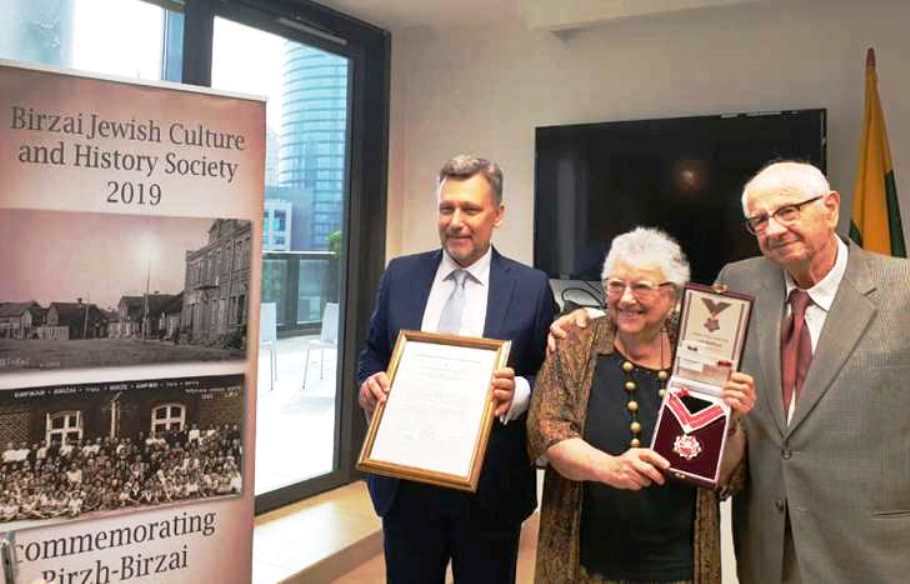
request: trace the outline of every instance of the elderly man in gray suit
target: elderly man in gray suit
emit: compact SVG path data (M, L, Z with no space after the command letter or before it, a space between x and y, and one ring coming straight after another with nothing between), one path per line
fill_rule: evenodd
M755 234L763 256L725 265L717 282L756 298L742 369L754 376L758 397L753 411L743 422L748 440L745 489L734 497L734 534L740 584L798 583L817 584L910 582L910 262L869 253L835 235L841 198L818 169L805 163L779 162L763 168L745 187L742 199L747 228ZM588 323L583 310L558 319L551 328L550 346L565 335L562 327Z
M780 582L831 583L910 582L910 333L910 262L871 254L837 237L840 197L817 168L804 163L780 162L765 167L744 187L743 204L748 229L755 234L763 256L731 264L722 270L717 280L735 290L755 295L756 301L742 369L753 375L760 398L744 422L748 441L748 481L743 492L734 497L734 532L740 581L744 584Z

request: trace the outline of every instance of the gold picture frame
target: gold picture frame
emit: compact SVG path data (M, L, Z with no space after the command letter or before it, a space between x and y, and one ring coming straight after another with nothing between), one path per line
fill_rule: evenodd
M398 335L387 372L390 382L389 398L374 411L356 467L361 471L472 492L476 491L494 419L494 403L492 397L492 379L494 371L506 365L511 345L510 341L403 330Z

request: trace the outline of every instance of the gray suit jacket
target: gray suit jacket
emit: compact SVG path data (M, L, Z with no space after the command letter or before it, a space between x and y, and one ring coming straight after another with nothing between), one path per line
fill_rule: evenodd
M782 269L762 257L729 264L717 279L734 290L752 294L756 299L742 370L755 378L758 400L745 422L748 441L748 482L745 490L734 498L734 530L739 576L742 584L766 584L781 581L785 513L789 510L794 543L803 583L885 583L910 581L910 262L867 253L851 244L845 274L823 328L794 416L789 425L785 421L780 388L780 339L785 300L785 283Z

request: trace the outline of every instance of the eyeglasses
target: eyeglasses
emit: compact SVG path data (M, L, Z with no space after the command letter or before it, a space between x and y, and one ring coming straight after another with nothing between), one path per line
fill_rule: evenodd
M795 223L800 217L802 208L823 198L821 195L798 203L785 205L780 207L770 214L763 213L746 218L744 222L746 229L754 235L764 232L768 227L771 219L773 219L781 225L786 226Z
M618 278L608 278L604 283L604 289L609 299L617 299L622 297L627 287L629 288L633 296L640 302L649 302L655 299L660 288L664 286L676 286L671 282L666 282L656 283L646 280L642 280L634 282L627 282Z

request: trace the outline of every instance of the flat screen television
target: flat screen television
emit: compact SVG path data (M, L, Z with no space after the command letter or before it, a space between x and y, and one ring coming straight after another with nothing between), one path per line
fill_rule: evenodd
M759 254L755 238L744 229L741 201L742 187L751 176L769 162L783 158L807 161L826 171L826 109L810 109L783 112L721 115L540 127L536 129L534 264L552 278L599 281L603 259L613 237L639 225L659 227L675 237L689 257L694 282L711 283L725 263Z

